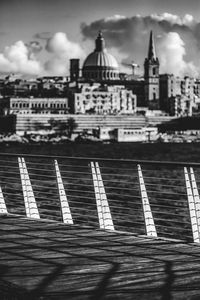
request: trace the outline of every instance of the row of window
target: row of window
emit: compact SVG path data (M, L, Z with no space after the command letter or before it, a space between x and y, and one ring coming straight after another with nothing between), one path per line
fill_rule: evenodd
M123 132L124 134L125 135L136 135L134 134L144 135L144 132L142 131L127 131Z
M89 103L86 101L80 102L78 100L76 106L78 107L82 106L84 107L90 105L88 106L103 107L101 108L106 107L112 106L117 107L121 106L120 107L121 110L124 107L130 108L135 107L135 103L134 101L130 102L129 101L124 103L124 102L117 103L113 101L111 102L104 103L103 101L101 102L96 103L94 100L93 103Z
M83 76L86 78L92 78L103 79L101 78L107 79L111 78L113 79L117 79L119 78L119 74L111 71L104 71L100 72L83 72Z
M67 108L67 104L65 103L32 103L32 106L31 103L25 102L23 103L19 102L15 102L11 104L11 108Z
M54 113L59 114L66 114L69 112L65 111L57 111L59 112L51 111L32 111L22 110L18 111L16 110L14 111L13 112L13 113L18 114L34 114L32 113L41 114L56 114Z

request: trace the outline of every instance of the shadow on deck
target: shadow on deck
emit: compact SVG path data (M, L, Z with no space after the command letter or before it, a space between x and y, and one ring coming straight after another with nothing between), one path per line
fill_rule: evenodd
M162 300L187 299L200 299L200 248L198 244L189 244L176 240L153 239L126 233L97 230L47 221L28 219L13 215L0 215L0 266L1 270L0 281L0 292L2 300L49 299L69 299L80 300L127 299L158 299Z

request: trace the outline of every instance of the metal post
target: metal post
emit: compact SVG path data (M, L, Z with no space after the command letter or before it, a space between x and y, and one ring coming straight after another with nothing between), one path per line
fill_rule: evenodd
M31 183L29 176L27 167L24 158L21 158L24 173L26 189L27 193L28 202L30 214L30 217L33 218L40 219L40 217L37 205L33 191Z
M27 168L26 166L25 159L23 158L18 158L18 160L20 172L21 179L23 192L24 197L25 207L27 217L39 219L40 218L39 213L33 191Z
M199 238L200 236L200 199L198 190L195 176L193 168L190 168L190 174L192 186L192 190L194 199L196 212L198 228L199 232Z
M71 213L71 212L67 198L64 187L61 175L59 168L59 166L57 160L54 161L55 165L56 175L58 187L59 193L59 195L61 206L63 221L63 222L69 224L73 224L73 219Z
M93 182L95 194L96 203L97 207L97 211L98 215L99 223L101 229L105 229L103 217L102 207L101 203L101 199L100 194L98 182L97 178L96 169L93 162L91 162L91 167Z
M22 187L23 192L24 200L26 215L27 217L31 217L30 212L29 206L28 202L27 189L25 181L25 176L23 167L21 158L19 157L18 156L18 160L20 175L21 179Z
M105 229L112 230L114 230L114 227L112 218L110 210L109 205L106 194L103 181L102 178L101 173L98 162L95 163L97 178L97 180L99 188L100 198L101 198L102 212L103 216L104 224Z
M7 214L8 213L4 198L3 193L0 185L0 213L4 213Z
M142 166L138 165L138 172L140 187L143 208L145 223L146 232L147 236L150 236L157 237L157 233L156 228L154 222L153 216L152 214L150 205L146 189L144 181L142 172L141 167Z
M191 222L192 228L193 238L194 242L200 242L200 237L198 227L197 216L196 212L194 196L193 194L191 185L189 176L188 171L186 167L184 167L184 171L185 179L187 194L189 209Z

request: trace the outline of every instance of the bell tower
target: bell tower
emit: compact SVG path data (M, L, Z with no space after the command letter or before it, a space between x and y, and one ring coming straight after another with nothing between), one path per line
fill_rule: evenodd
M148 53L147 59L146 57L145 59L144 66L144 70L145 90L145 102L149 109L150 109L154 110L159 109L159 100L160 96L159 85L159 61L156 55L155 44L153 34L151 30L150 35Z

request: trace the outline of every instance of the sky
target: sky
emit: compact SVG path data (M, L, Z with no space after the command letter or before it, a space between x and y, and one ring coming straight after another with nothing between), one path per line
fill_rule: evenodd
M169 0L165 1L153 0L69 0L0 0L0 74L14 73L24 76L59 75L68 75L70 58L80 58L82 64L87 55L94 50L94 40L100 30L102 30L108 51L116 57L121 71L131 72L131 68L126 65L134 61L141 67L137 70L142 74L144 59L147 54L149 32L153 29L157 52L160 62L160 69L162 73L173 73L178 76L200 76L200 0Z

